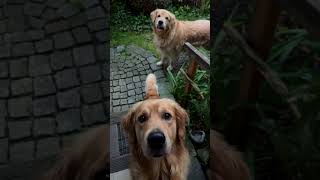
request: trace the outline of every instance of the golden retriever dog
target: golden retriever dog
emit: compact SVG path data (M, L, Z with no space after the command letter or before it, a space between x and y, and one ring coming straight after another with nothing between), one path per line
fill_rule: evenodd
M122 125L128 136L131 157L129 167L132 180L186 180L187 178L190 160L189 153L185 145L185 127L188 122L188 115L186 111L174 101L170 99L160 99L155 74L149 74L146 79L146 93L145 100L137 103L132 107L122 121Z
M110 163L109 158L109 125L103 125L103 126L92 129L87 132L79 137L75 143L69 148L62 153L62 157L55 164L41 179L46 180L98 180L109 179L109 167Z
M210 166L208 171L207 172L208 176L210 180L250 180L250 175L249 170L245 163L242 159L240 153L236 151L229 145L224 141L221 135L217 132L213 130L210 130L210 160L209 164Z
M180 21L176 19L175 15L168 11L164 9L157 9L152 11L150 15L153 24L154 40L155 45L159 52L162 59L156 64L159 65L165 64L166 65L170 64L177 59L180 52L185 42L188 42L195 46L209 45L210 37L210 21L208 20L184 21Z

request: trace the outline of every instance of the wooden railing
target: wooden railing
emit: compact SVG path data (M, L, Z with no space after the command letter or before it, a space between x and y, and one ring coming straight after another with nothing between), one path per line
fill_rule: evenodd
M196 72L198 65L203 69L209 69L210 67L210 60L203 54L192 45L190 43L186 42L184 45L184 49L186 49L188 54L190 54L191 61L188 67L187 73L185 73L182 69L181 71L185 76L187 80L185 86L185 93L187 94L191 92L192 87L198 92L202 100L204 97L201 92L199 88L196 85L192 86L192 85Z

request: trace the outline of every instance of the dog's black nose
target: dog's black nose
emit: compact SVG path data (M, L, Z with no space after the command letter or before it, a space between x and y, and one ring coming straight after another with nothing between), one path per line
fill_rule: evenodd
M153 132L151 133L150 133L147 139L149 147L153 149L160 149L164 146L165 142L165 137L163 133L161 132Z
M164 22L160 20L159 22L158 20L158 25L162 25L163 23Z

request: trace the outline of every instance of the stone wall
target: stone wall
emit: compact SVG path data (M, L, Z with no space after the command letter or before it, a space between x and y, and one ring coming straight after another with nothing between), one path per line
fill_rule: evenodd
M22 162L45 158L55 154L65 145L69 143L73 136L82 130L95 125L107 122L109 109L107 101L109 94L107 89L109 76L106 60L108 56L107 38L107 1L99 0L42 0L0 0L0 167L7 166L11 163Z

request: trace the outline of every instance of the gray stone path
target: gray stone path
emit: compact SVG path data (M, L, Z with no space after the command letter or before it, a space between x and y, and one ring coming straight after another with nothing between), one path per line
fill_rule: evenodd
M18 179L19 174L9 170L18 166L21 173L25 164L38 164L34 161L48 158L55 155L64 147L81 131L95 125L106 123L108 119L109 104L106 103L109 95L105 88L110 75L106 71L107 47L107 0L80 0L73 5L70 0L0 0L0 180L11 179L13 175ZM22 179L32 179L28 176L22 175ZM39 163L38 168L43 164Z
M173 98L169 91L169 85L167 81L163 72L162 68L156 65L157 59L153 54L139 47L132 45L127 46L118 46L110 49L110 53L111 59L110 74L111 72L110 91L111 95L110 96L111 100L110 111L113 112L118 112L127 111L131 105L137 102L142 100L145 95L144 89L145 87L145 79L149 73L154 73L157 78L160 96L163 97Z

